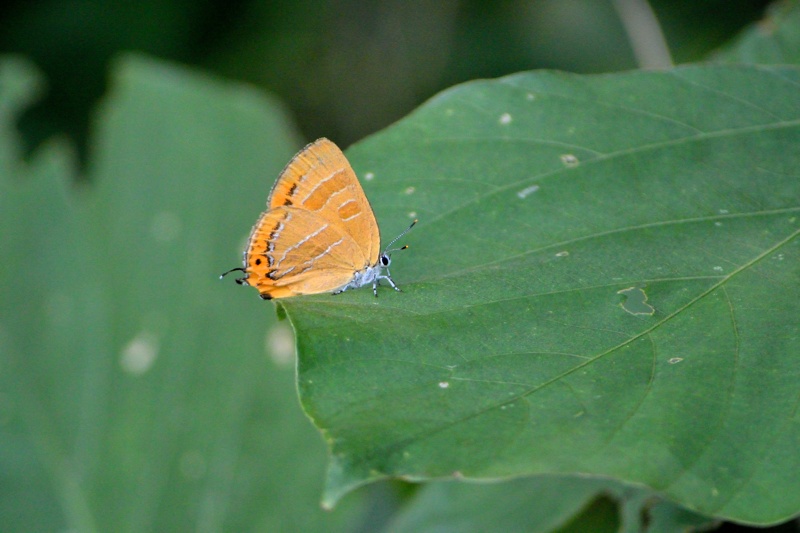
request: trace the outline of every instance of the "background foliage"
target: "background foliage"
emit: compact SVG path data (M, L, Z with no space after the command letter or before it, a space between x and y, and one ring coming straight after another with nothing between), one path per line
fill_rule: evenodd
M326 135L344 147L400 118L436 92L459 82L537 68L555 68L575 72L604 72L635 68L634 56L611 1L510 0L499 2L476 0L416 1L411 9L403 0L364 2L351 0L262 2L257 0L147 0L126 4L87 0L12 0L0 6L0 50L23 53L45 71L48 88L43 100L26 112L21 124L31 146L52 134L66 132L83 143L88 130L91 108L107 89L108 64L120 50L137 50L201 67L224 76L255 83L279 96L290 108L307 140ZM762 15L769 0L653 0L676 62L698 61Z
M666 531L715 522L639 490L607 481L538 477L491 485L432 483L420 488L382 482L352 493L331 513L318 510L326 460L323 442L297 408L290 332L254 294L217 283L213 275L236 262L245 232L261 208L274 176L303 141L289 116L295 116L309 139L324 134L344 146L402 116L436 90L462 80L542 67L593 73L635 67L612 6L596 2L513 2L498 4L435 2L405 11L390 3L334 3L238 4L142 2L129 12L97 2L8 3L0 25L1 47L33 58L46 75L20 56L6 59L0 68L0 224L7 253L0 272L3 299L0 332L2 424L0 521L9 529L144 530L422 530L442 525L464 531L505 520L508 529L523 523L531 532L593 528ZM654 3L677 60L700 59L760 15L761 3ZM777 32L747 32L728 48L727 57L751 60L770 50L769 62L790 62L797 29L789 17ZM249 87L223 82L139 56L115 56L119 49L136 49L191 62L230 77L258 82L284 97L289 109ZM387 136L353 149L357 170L398 160L380 159ZM379 206L383 231L405 219L406 211L392 211L389 193L367 191ZM79 164L74 146L84 146L85 167ZM97 112L89 113L100 94L107 94ZM85 177L91 186L75 187Z

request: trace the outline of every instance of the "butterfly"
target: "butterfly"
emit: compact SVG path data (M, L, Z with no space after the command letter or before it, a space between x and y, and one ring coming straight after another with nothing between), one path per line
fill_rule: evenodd
M389 248L416 224L416 220L381 252L379 228L372 209L352 168L341 150L330 140L321 138L305 147L291 160L280 174L269 195L268 208L259 218L250 233L242 267L233 268L220 276L236 271L245 273L235 281L241 285L249 285L258 289L261 298L266 300L302 295L330 292L334 294L371 284L375 297L381 280L385 280L397 291L401 291L390 276L391 253L409 247Z

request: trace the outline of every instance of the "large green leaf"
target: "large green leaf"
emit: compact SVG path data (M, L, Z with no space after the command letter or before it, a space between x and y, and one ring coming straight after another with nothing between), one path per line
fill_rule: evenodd
M364 511L358 498L333 514L319 510L318 500L326 457L325 447L297 405L289 324L276 325L272 308L216 279L220 271L239 262L242 243L274 177L299 143L278 105L247 87L220 82L143 58L125 57L111 75L111 92L97 118L87 185L77 188L73 185L74 165L68 150L56 143L40 149L28 165L22 161L13 122L28 102L38 79L29 66L17 60L1 63L0 76L0 162L0 226L5 244L0 276L3 299L0 314L0 520L3 531L135 531L352 530Z
M369 289L283 301L297 332L301 402L333 448L325 500L329 505L358 484L389 476L419 480L443 477L490 478L542 473L590 473L642 484L688 507L709 515L759 523L778 521L800 511L800 435L797 414L800 367L800 184L798 71L790 68L704 66L591 77L542 72L466 84L439 95L405 120L348 151L375 209L385 237L391 237L416 216L421 222L405 240L412 248L394 256L393 273L404 294L384 289L376 300Z

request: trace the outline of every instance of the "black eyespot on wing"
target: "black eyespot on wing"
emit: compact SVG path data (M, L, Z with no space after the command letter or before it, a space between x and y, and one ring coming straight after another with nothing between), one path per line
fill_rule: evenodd
M268 293L262 293L258 296L263 300L271 300L272 298L272 296Z
M260 258L256 258L255 263L257 265L261 265L262 262Z

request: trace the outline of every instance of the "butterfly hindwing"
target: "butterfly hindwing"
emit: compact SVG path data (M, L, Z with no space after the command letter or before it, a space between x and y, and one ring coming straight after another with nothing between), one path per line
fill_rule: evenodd
M333 291L349 282L357 271L369 266L369 260L355 241L338 226L313 212L294 207L279 207L263 213L252 230L246 255L247 283L257 288L264 297L273 298Z

